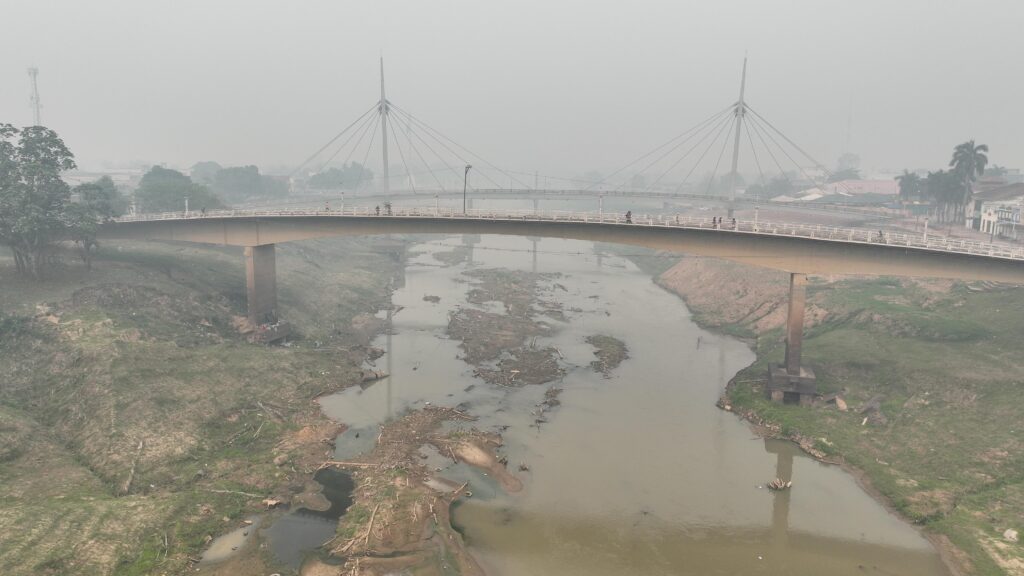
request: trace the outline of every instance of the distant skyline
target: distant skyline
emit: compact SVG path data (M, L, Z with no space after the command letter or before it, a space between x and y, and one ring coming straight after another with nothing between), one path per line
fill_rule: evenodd
M379 98L378 57L386 58L389 99L503 168L566 177L596 170L606 174L736 100L743 57L749 55L747 101L830 168L844 152L857 153L865 170L945 167L955 145L969 139L990 145L990 162L1013 167L1024 166L1024 121L1018 106L1024 89L1022 69L1024 4L1018 0L988 0L966 4L931 0L666 2L551 1L481 2L459 1L301 2L183 1L165 4L99 0L90 2L5 0L5 32L0 38L0 121L22 126L32 123L28 67L37 66L43 124L60 133L85 169L137 161L185 166L207 159L226 165L256 164L265 168L296 165Z

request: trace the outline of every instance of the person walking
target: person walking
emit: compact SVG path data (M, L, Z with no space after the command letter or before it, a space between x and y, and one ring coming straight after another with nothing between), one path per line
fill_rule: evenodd
M632 213L631 211L627 211L625 215L625 222L628 223L632 223Z

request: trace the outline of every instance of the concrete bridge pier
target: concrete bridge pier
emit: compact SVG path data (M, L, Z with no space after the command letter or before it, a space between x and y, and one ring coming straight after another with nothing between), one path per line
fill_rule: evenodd
M263 244L265 245L249 246L245 247L244 252L246 267L246 283L247 289L248 319L253 325L266 324L272 324L277 322L277 304L276 283L275 244Z
M806 305L806 274L791 272L787 322L785 334L786 347L784 364L769 367L769 375L768 394L773 401L809 405L817 395L816 379L812 370L801 365L801 358L805 305Z

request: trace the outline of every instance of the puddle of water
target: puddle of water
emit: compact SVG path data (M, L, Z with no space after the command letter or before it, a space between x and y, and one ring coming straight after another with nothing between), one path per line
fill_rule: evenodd
M357 429L369 429L425 402L463 408L478 417L477 428L502 431L511 470L528 463L523 493L503 495L490 478L447 459L429 460L443 477L459 484L469 479L474 497L453 509L453 521L465 535L473 553L491 574L788 574L947 574L935 552L918 533L885 511L838 468L820 465L789 445L755 439L746 425L713 405L728 379L755 358L743 343L699 329L680 300L657 287L627 259L594 253L593 244L578 241L485 236L471 238L471 262L440 268L430 254L463 244L460 236L418 245L421 252L407 267L404 286L394 293L394 304L405 307L391 318L392 330L374 343L385 349L388 377L366 388L353 388L320 400L326 414ZM499 389L473 377L472 368L461 361L458 343L445 337L449 311L466 304L467 283L460 273L472 267L496 267L561 274L543 283L563 306L569 323L551 322L557 331L536 344L558 347L567 366L560 406L546 415L548 422L536 426L534 413L548 386ZM584 339L595 334L614 336L627 344L630 357L607 378L589 368L594 352ZM773 494L763 484L777 476L794 480L792 491ZM424 301L423 295L441 296L440 304ZM346 454L365 447L347 444Z
M227 559L244 549L258 529L262 521L261 517L253 516L246 519L251 525L242 526L218 537L212 541L207 549L201 556L201 563L206 564L216 563Z
M351 495L354 485L352 478L344 472L326 467L315 474L314 479L323 486L322 493L331 506L327 509L322 511L305 508L299 508L276 519L271 526L262 531L262 536L266 538L273 557L280 563L297 569L306 555L334 537L338 520L351 504Z

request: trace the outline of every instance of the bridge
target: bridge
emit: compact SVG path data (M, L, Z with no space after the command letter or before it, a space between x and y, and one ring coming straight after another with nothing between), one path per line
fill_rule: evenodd
M598 212L603 212L604 199L653 200L665 202L688 202L726 206L731 203L738 207L743 206L783 211L796 211L838 214L883 220L893 218L891 213L869 207L844 203L776 202L754 197L738 196L734 199L719 195L635 189L559 188L472 188L467 195L468 206L472 207L474 199L529 200L533 202L534 211L539 210L539 199L595 199ZM308 206L330 202L378 203L417 200L427 201L441 198L450 199L462 197L463 192L443 189L393 190L386 193L356 193L325 189L307 191L307 195L293 195L287 203L295 206L304 205ZM269 207L281 207L281 202L277 200L259 204L248 204L250 208Z
M344 207L340 209L266 210L237 210L144 214L119 218L102 226L99 239L181 241L245 247L248 319L255 324L277 322L275 251L276 243L335 236L399 234L491 234L574 239L641 246L658 250L718 258L790 273L790 283L785 362L771 370L769 391L774 399L809 402L817 392L813 371L801 364L806 275L881 275L939 278L1024 284L1024 248L923 234L887 233L863 229L752 220L725 220L665 215L628 218L625 214L604 212L455 210L437 207Z

